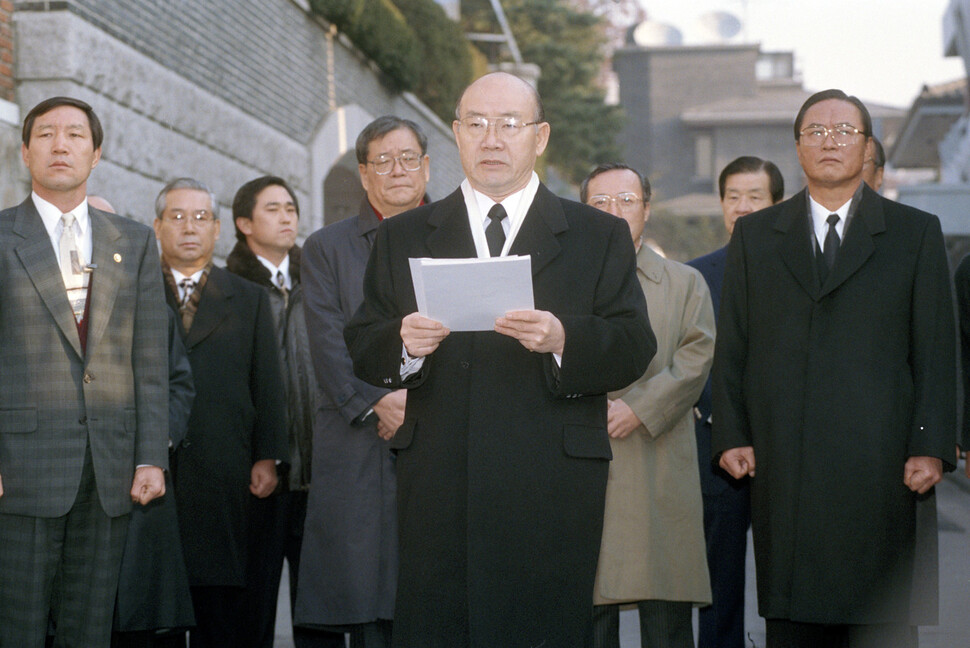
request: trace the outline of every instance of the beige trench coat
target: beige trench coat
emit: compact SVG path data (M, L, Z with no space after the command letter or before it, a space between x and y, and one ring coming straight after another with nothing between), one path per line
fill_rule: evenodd
M650 321L659 347L644 376L627 388L609 395L610 399L622 398L644 424L624 439L610 439L614 457L609 470L604 530L594 592L594 605L654 599L692 602L699 605L710 604L711 596L703 527L703 516L692 408L703 388L713 359L715 322L709 290L701 274L693 268L664 259L643 244L637 255L638 278L646 298Z

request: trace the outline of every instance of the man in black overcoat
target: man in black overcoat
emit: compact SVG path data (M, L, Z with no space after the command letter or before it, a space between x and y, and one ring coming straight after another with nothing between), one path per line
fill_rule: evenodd
M626 386L643 374L656 348L636 274L632 240L625 222L592 208L553 196L532 170L551 132L535 90L521 79L498 72L476 80L463 92L453 127L467 180L449 197L386 220L379 226L364 280L364 302L344 332L357 375L378 386L408 388L405 419L390 443L397 451L400 570L394 622L394 645L449 648L519 646L581 647L592 610L592 592L601 534L610 447L607 433L606 392ZM498 314L493 331L455 332L417 313L408 262L408 257L486 257L510 254L530 255L536 309Z
M873 127L863 102L836 89L815 94L805 102L793 125L797 151L808 187L789 200L738 220L729 246L718 326L713 385L714 409L712 451L722 467L735 477L750 476L759 608L766 621L768 648L839 645L854 648L911 647L918 642L909 600L914 570L916 501L953 468L955 421L955 336L948 270L938 218L880 197L862 182L863 164Z
M197 625L190 633L191 648L247 646L255 632L245 590L250 531L250 497L267 498L277 485L276 463L288 461L285 403L277 345L269 299L263 288L212 265L212 255L220 228L215 198L203 183L182 177L165 185L156 201L155 232L161 244L163 272L169 304L179 315L179 326L190 361L196 392L189 419L187 436L173 458L174 484L179 523Z

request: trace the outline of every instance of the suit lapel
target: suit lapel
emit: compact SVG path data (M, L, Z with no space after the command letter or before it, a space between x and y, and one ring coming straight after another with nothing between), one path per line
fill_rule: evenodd
M18 208L15 218L13 232L24 239L16 245L17 254L21 261L35 288L55 322L79 358L83 357L76 321L67 299L65 287L49 235L29 196Z
M820 298L820 292L813 253L810 244L812 239L809 227L809 220L806 204L807 198L804 189L786 202L781 213L775 222L774 229L781 237L778 244L778 252L782 261L802 288L816 301Z
M190 349L205 339L227 317L231 314L231 300L234 294L231 283L224 276L225 271L214 266L210 271L203 290L197 311L195 315L185 341L186 348Z
M107 216L94 209L89 209L90 225L92 229L92 262L96 267L93 274L90 295L91 302L88 314L88 337L86 346L89 356L101 338L107 326L123 276L124 271L118 242L121 238L121 233Z
M458 189L446 198L434 204L432 211L428 218L428 225L433 228L427 238L426 243L433 257L438 258L461 258L476 257L477 253L468 220L467 212L462 192Z
M508 254L531 255L531 264L533 277L561 253L561 246L556 236L569 228L560 200L551 193L544 185L540 184L535 196Z
M885 221L881 203L869 188L864 186L861 202L844 234L845 238L840 246L836 260L822 289L821 296L829 294L856 272L875 251L873 236L885 231Z

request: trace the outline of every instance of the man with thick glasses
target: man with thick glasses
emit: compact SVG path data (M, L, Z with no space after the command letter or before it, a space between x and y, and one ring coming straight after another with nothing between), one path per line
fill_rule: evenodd
M656 348L635 270L635 257L629 229L622 221L585 205L558 198L540 183L534 168L550 137L538 94L527 82L506 73L492 73L473 82L460 97L453 127L466 179L451 196L381 223L364 278L364 302L344 331L356 373L374 385L409 389L404 421L390 442L397 455L400 567L394 624L394 645L433 648L521 645L582 648L590 617L610 455L605 392L625 387L643 374ZM417 312L408 261L409 257L481 258L511 255L530 255L535 309L496 314L494 331L453 332ZM481 287L468 285L472 298Z
M863 102L836 89L810 96L794 119L796 149L808 186L789 200L738 220L729 246L718 326L713 383L714 408L712 450L720 465L736 478L750 477L760 614L766 618L768 648L839 645L851 648L911 648L919 642L910 603L915 561L925 566L936 556L915 556L915 504L953 467L955 420L955 331L947 264L938 218L881 197L863 183L863 168L872 133L872 121Z
M430 170L426 135L415 122L395 116L381 116L366 126L357 137L356 150L361 181L366 193L358 215L319 230L306 240L302 262L310 351L322 398L314 422L313 478L309 498L295 616L295 623L348 630L353 648L382 648L389 646L397 578L397 543L396 486L394 462L389 443L404 418L405 390L371 385L356 377L343 336L344 327L363 300L363 275L379 223L423 203Z
M692 408L706 382L714 352L714 314L706 281L697 270L662 257L642 242L643 231L650 214L650 182L637 171L624 164L610 163L597 166L581 184L580 199L627 222L637 253L637 278L647 302L652 328L657 337L657 353L641 378L609 395L608 430L613 455L606 496L606 512L594 594L594 611L588 648L619 648L619 609L622 604L637 604L642 648L694 648L691 614L693 605L707 605L711 600L704 536L703 515Z

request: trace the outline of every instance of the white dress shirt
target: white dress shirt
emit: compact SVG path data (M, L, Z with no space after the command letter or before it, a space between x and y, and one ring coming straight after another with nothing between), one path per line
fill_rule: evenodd
M487 258L491 256L485 234L485 229L489 223L488 212L497 202L472 188L467 179L462 182L461 187L478 258ZM506 238L501 256L507 256L510 248L532 203L539 186L539 179L535 171L525 187L502 200L501 203L508 216L501 221Z
M86 198L78 205L67 212L61 212L59 208L39 196L36 192L32 192L31 197L50 239L56 259L60 260L60 240L63 229L61 218L64 213L72 213L75 218L75 234L82 267L91 263L93 243L87 202Z
M259 255L255 255L261 264L269 271L273 285L279 287L277 276L278 273L282 273L284 280L284 287L289 292L292 288L292 281L290 275L289 268L290 262L289 255L286 255L278 267L274 263Z

